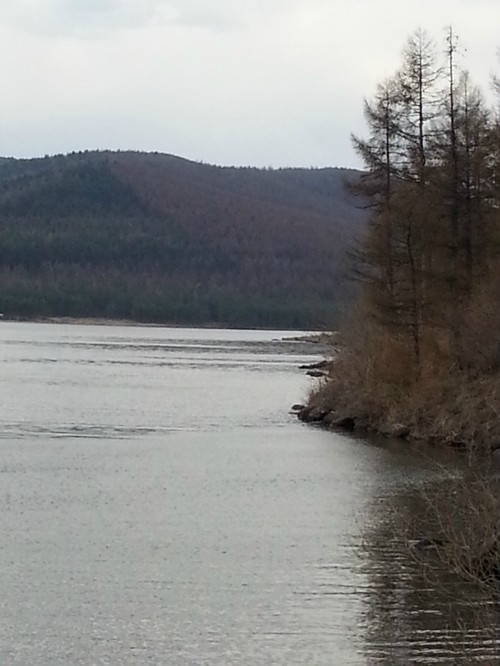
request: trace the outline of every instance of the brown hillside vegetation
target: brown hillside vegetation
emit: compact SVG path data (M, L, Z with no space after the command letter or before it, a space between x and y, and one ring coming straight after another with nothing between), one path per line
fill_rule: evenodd
M353 296L344 261L345 251L359 234L366 215L345 191L344 180L358 178L357 172L339 169L292 169L272 170L215 167L168 155L119 152L91 152L34 160L0 160L0 310L10 316L96 316L170 323L221 324L237 326L324 327L333 322L339 309Z

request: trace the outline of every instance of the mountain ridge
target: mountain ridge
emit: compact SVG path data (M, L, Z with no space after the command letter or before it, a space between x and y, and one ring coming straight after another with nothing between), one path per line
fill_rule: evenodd
M179 324L210 324L234 326L327 327L352 289L345 277L345 250L362 232L365 216L344 188L344 180L360 176L356 170L331 168L313 169L288 168L276 170L208 165L169 154L122 151L92 151L30 159L0 158L0 308L6 316L74 316L115 318Z

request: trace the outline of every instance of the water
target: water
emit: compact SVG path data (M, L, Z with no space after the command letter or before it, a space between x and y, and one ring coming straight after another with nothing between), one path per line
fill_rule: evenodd
M433 664L472 663L473 658L496 664L495 610L474 590L453 579L429 580L408 553L405 529L415 510L414 497L420 486L441 479L444 469L432 458L407 451L406 447L352 439L300 424L288 411L291 404L305 399L311 381L296 366L320 358L314 346L281 340L287 333L9 323L0 323L0 381L3 387L0 420L0 503L2 523L0 546L0 664L45 664L290 665Z

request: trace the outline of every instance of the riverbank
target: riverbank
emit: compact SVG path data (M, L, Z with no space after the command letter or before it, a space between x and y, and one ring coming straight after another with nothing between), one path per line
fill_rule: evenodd
M404 440L423 441L433 444L471 449L495 450L500 448L500 372L472 375L454 366L429 366L418 380L412 380L403 355L392 361L379 348L374 355L366 346L364 349L344 349L333 354L328 366L328 373L319 379L311 391L306 405L296 412L301 421L317 423L332 429L375 433Z

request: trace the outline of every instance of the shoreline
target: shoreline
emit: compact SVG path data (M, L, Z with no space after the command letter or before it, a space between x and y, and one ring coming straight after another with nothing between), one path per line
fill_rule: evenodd
M143 322L135 320L105 318L95 317L67 317L63 316L24 318L9 318L2 315L0 322L13 323L32 323L55 324L111 326L147 327L152 328L183 329L200 329L256 331L276 331L293 334L294 333L301 332L296 329L292 329L277 327L239 327L213 323L193 324L195 323L169 323ZM331 335L326 332L312 332L304 331L304 336L295 336L285 337L283 341L298 341L302 342L307 341L314 343L319 343L323 342L324 336L327 340Z
M326 361L328 369L312 387L306 405L294 405L293 411L301 421L323 427L329 430L380 436L413 443L425 442L430 445L463 450L490 453L500 449L500 416L496 407L499 403L500 393L500 378L496 376L472 378L458 371L436 376L431 386L415 383L396 387L379 377L361 378L353 368L358 368L359 358L353 362L349 354L339 354Z

